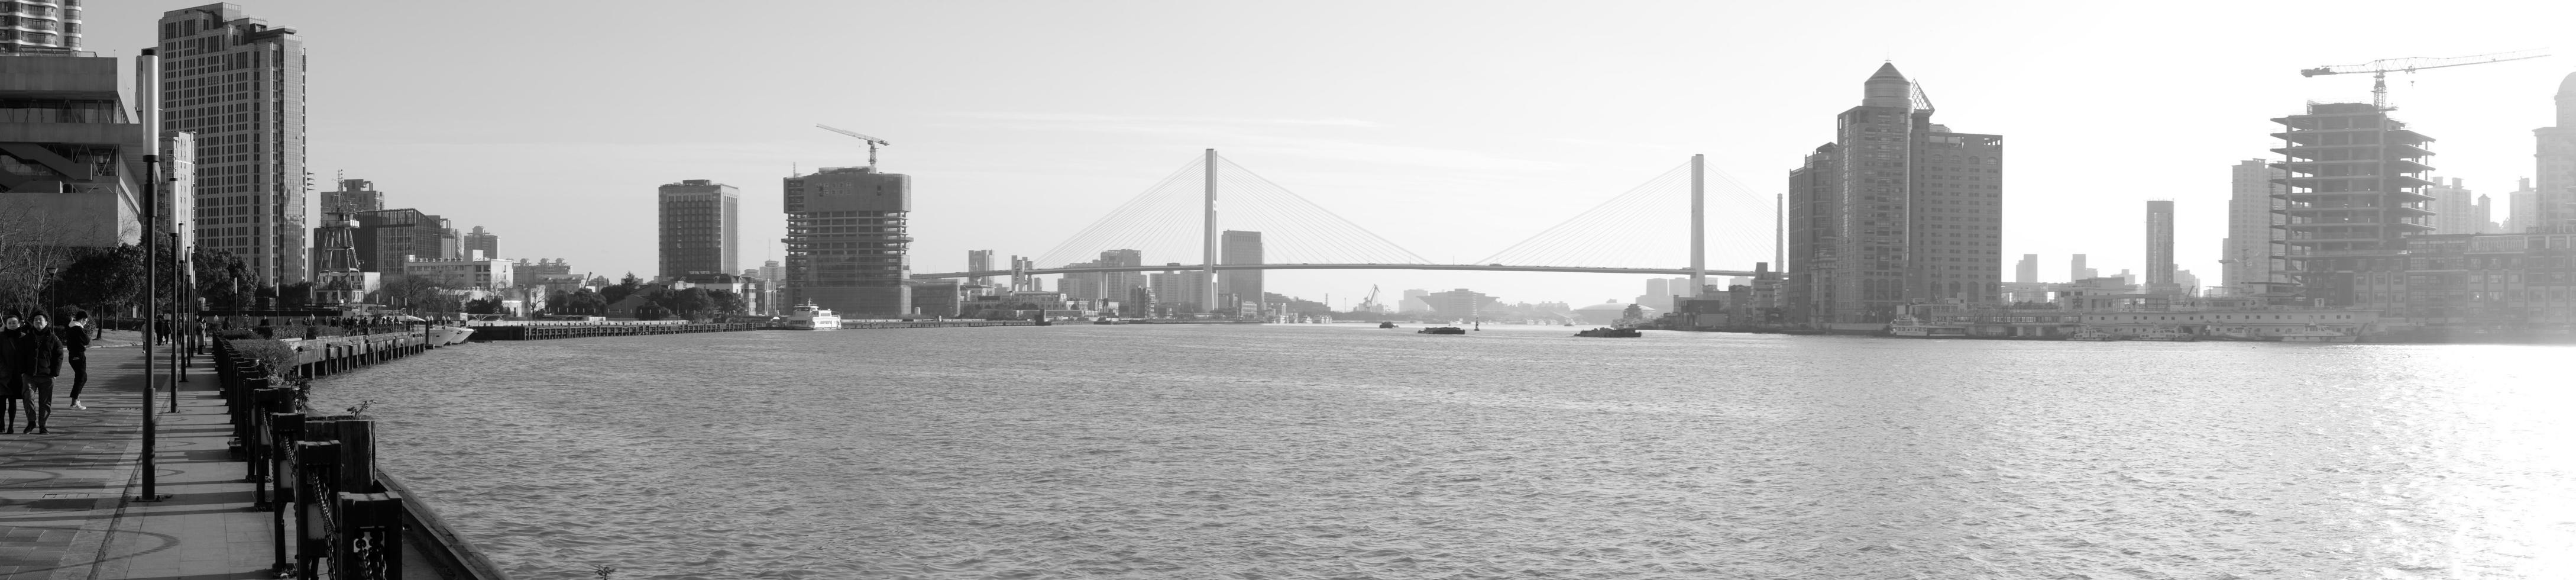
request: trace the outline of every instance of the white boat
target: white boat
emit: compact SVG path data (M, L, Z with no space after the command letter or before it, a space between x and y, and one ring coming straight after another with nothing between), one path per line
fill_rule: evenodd
M841 326L841 319L833 311L816 306L809 301L805 304L794 306L783 322L787 328L797 330L838 330Z
M2137 335L2136 340L2145 341L2188 342L2196 341L2197 337L2192 334L2183 332L2176 328L2166 327L2158 327Z
M441 325L432 327L428 332L430 343L434 346L451 346L465 343L474 331L470 327Z
M1966 327L1938 325L1925 323L1912 316L1897 318L1890 326L1891 335L1899 337L1928 338L1962 338L1968 336Z
M2357 341L2357 336L2338 331L2325 329L2313 324L2302 330L2285 332L2275 335L2280 342L2333 343L2352 343Z

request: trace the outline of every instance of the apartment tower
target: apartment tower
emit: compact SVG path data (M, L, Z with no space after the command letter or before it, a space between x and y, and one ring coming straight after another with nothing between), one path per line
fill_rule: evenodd
M2576 73L2571 73L2563 79L2555 98L2556 104L2555 126L2535 129L2537 168L2533 218L2521 223L2527 227L2567 228L2576 225ZM2554 233L2571 231L2563 229L2543 230ZM2513 211L2520 215L2518 206Z
M911 290L905 283L908 271L910 176L880 172L865 166L828 168L783 180L783 206L788 222L784 304L795 305L808 301L848 318L893 318L910 314Z
M487 258L497 258L501 256L498 250L498 238L496 234L487 233L482 226L475 226L471 232L463 235L460 242L459 257L468 257L475 251L481 251L483 256Z
M2286 173L2259 159L2248 159L2231 167L2231 196L2228 203L2228 236L2222 239L2221 285L2240 295L2264 293L2269 288L2256 288L2253 284L2277 282L2276 275L2283 270L2285 216L2283 210L2282 186L2275 181L2285 177Z
M2146 204L2146 282L2148 291L2167 293L2174 292L2174 202L2170 200L2148 200Z
M2411 130L2369 103L2310 104L2304 114L2272 119L2285 128L2272 136L2283 140L2283 162L2275 166L2288 174L2276 182L2287 187L2283 198L2292 277L2312 303L2334 308L2354 304L2361 291L2354 283L2398 285L2383 258L2404 249L2405 238L2433 230L2424 189L2435 184L2422 176L2433 168L2424 164L2431 138Z
M658 275L662 278L676 280L692 275L731 274L738 271L738 206L740 195L736 187L704 180L685 180L660 186L658 193L659 220L658 225L660 247Z
M0 2L0 52L27 52L34 53L79 51L82 47L82 11L79 0L21 0L13 2Z
M2521 178L2515 191L2509 193L2507 200L2507 217L2502 226L2504 233L2525 233L2527 229L2538 224L2536 217L2538 205L2538 193L2530 178Z
M1226 265L1265 263L1261 232L1226 230L1221 233L1220 263ZM1221 270L1218 274L1218 290L1219 295L1232 294L1236 303L1251 302L1258 304L1264 299L1263 270ZM1232 308L1236 304L1221 304L1217 308Z
M158 24L161 88L160 102L166 129L195 133L196 204L201 211L194 227L200 248L230 252L242 260L260 284L285 285L307 280L307 195L305 87L306 55L296 31L247 17L236 4L220 3L165 12Z
M1863 102L1839 115L1837 140L1816 149L1789 177L1788 317L1812 325L1885 325L1906 304L1957 300L1975 304L2001 301L2001 136L1960 133L1930 121L1935 110L1928 97L1889 63L1865 80Z

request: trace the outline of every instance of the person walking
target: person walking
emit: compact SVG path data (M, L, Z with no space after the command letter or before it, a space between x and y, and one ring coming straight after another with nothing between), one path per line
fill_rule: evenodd
M20 319L15 313L0 313L0 434L13 433L17 414L24 396L18 357L20 337Z
M67 316L68 320L58 334L66 353L65 361L73 374L68 407L80 411L88 408L79 400L88 377L86 370L86 350L91 342L88 326L90 317L84 310L74 309Z
M50 403L52 398L52 379L60 373L65 350L63 344L49 325L50 321L48 315L38 312L27 317L25 325L18 329L5 356L11 360L10 365L19 378L19 399L30 407L26 424L22 431L35 434L49 434Z

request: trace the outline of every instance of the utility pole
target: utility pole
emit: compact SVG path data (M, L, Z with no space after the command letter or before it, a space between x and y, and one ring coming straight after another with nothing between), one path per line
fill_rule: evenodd
M1210 148L1205 150L1204 166L1205 174L1204 199L1204 229L1203 250L1205 287L1202 308L1209 312L1216 312L1218 297L1216 267L1218 260L1219 231L1217 227L1218 157L1216 149Z

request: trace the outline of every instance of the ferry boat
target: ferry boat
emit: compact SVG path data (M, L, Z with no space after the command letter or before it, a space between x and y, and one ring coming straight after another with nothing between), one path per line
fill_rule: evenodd
M1893 336L1920 338L1963 338L1967 336L1967 329L1963 327L1928 324L1913 316L1904 316L1891 323L1890 332Z
M1582 337L1641 337L1642 333L1638 329L1630 328L1617 328L1603 327L1578 332L1573 336Z
M2078 341L2116 341L2122 339L2119 336L2102 330L2090 327L2085 327L2068 336L2067 340Z
M2325 329L2312 324L2303 330L2286 332L2276 335L2279 342L2335 343L2352 343L2357 341L2357 336L2338 331Z
M2139 335L2136 340L2146 341L2191 342L2197 339L2195 335L2181 331L2175 328L2160 327L2145 332Z
M841 319L833 311L813 305L809 299L807 303L793 307L784 321L786 328L796 330L838 330L841 326Z
M1418 334L1449 334L1462 335L1467 334L1466 330L1453 326L1451 327L1433 327L1427 328L1417 331Z

